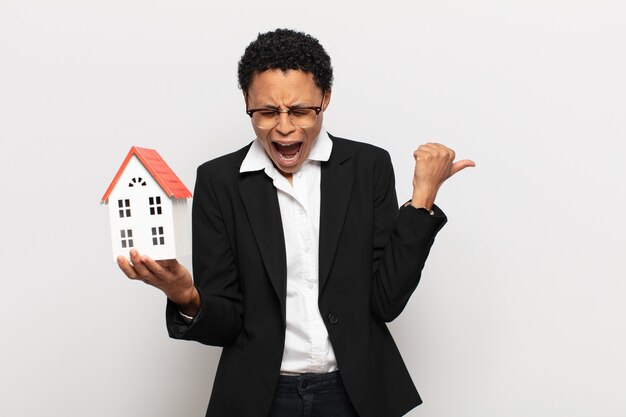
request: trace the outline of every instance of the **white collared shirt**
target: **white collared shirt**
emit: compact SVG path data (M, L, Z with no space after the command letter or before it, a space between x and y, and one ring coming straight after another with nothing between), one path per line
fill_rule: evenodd
M332 141L325 130L322 130L314 142L307 159L292 178L292 184L276 169L259 140L253 142L240 168L240 172L246 172L263 170L272 179L277 193L284 233L287 265L286 328L284 349L280 374L325 373L337 370L337 363L328 333L318 307L319 281L319 233L321 190L321 162L329 159L332 149Z

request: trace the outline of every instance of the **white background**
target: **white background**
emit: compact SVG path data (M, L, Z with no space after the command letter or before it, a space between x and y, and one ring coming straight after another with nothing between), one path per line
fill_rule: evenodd
M389 150L395 163L399 199L410 198L413 148L434 139L455 148L460 158L474 158L478 168L463 171L444 185L437 201L450 217L434 247L419 288L392 330L424 402L409 417L626 416L626 274L624 270L626 211L623 165L626 136L626 8L621 1L348 1L248 2L170 1L0 0L0 110L1 272L0 415L10 417L59 416L69 417L204 416L220 349L168 339L164 324L165 298L157 290L125 279L110 258L107 209L98 203L131 145L156 148L190 188L200 163L246 145L253 137L236 79L236 65L245 47L259 33L282 26L310 32L320 40L333 59L336 86L324 121L330 133L377 144Z

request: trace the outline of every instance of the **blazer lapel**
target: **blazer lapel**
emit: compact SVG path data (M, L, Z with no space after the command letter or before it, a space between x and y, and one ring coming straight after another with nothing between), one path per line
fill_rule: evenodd
M352 191L353 175L350 166L350 155L341 148L338 141L334 141L333 148L330 159L322 163L321 178L321 202L320 217L319 260L319 293L321 294L325 286L335 257L336 251L346 217Z
M272 181L263 171L243 174L239 189L241 198L267 273L280 302L284 323L285 319L286 279L286 254L283 230L277 194Z

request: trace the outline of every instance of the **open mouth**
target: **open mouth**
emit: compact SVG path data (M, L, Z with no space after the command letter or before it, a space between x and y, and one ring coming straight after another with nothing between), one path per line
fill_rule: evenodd
M298 142L287 144L283 144L276 142L272 142L274 147L277 152L278 156L282 163L288 165L296 161L297 161L302 146L302 142Z

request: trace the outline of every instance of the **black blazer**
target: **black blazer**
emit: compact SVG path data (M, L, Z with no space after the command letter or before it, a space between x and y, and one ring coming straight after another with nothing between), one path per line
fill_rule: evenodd
M326 325L346 390L360 417L399 417L422 402L386 325L400 314L418 283L423 267L436 234L447 220L445 216L436 206L434 216L410 207L398 209L392 165L388 153L380 148L331 136L333 147L329 161L322 162L319 265L319 308ZM240 174L239 169L250 145L240 150L206 163L198 168L192 214L193 226L193 274L202 299L201 309L190 325L181 320L175 305L168 301L167 324L170 336L223 347L206 416L217 417L265 417L269 412L280 369L285 335L286 262L284 239L277 195L271 180L263 171Z

